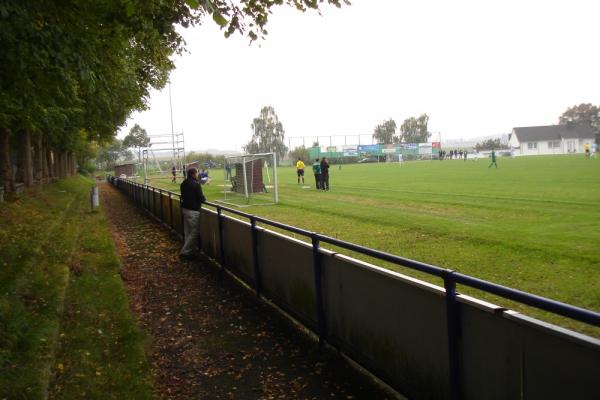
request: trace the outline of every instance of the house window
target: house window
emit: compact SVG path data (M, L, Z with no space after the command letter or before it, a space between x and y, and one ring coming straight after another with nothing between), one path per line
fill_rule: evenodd
M528 145L528 150L533 150L537 149L537 142L529 142Z
M556 149L560 148L560 141L549 141L548 144L548 148L551 149Z

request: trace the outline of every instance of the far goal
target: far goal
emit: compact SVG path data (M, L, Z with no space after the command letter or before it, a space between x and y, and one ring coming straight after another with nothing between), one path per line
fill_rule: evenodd
M225 157L223 191L223 197L220 202L236 206L269 205L278 203L278 190L276 157L276 153L262 153L260 154L249 154L237 156L231 156Z

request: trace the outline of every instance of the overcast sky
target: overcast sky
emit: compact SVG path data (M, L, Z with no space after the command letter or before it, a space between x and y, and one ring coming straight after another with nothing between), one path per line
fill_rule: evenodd
M429 130L440 132L443 138L469 138L510 132L511 127L554 124L567 107L584 102L600 103L600 0L505 0L501 1L427 0L352 0L352 6L340 9L324 6L321 15L311 12L303 14L288 7L276 7L267 27L269 34L265 40L249 45L248 39L238 36L226 40L211 19L201 26L182 31L189 53L177 58L171 78L174 129L185 133L186 151L215 148L239 150L251 137L251 121L266 104L274 107L284 127L286 137L372 134L374 127L385 119L394 118L399 126L405 118L426 112L430 117ZM119 136L123 136L137 122L151 134L171 132L168 88L160 92L152 92L150 110L134 114ZM291 147L302 143L296 140Z

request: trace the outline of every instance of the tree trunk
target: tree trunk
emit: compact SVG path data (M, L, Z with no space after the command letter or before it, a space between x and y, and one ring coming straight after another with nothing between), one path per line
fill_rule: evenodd
M70 151L68 155L69 159L70 171L70 175L73 176L75 175L75 169L74 154L71 152Z
M35 147L35 168L34 173L35 179L39 185L43 183L43 155L42 148L43 150L42 141L42 136L40 133L35 139L34 145Z
M73 173L73 175L77 175L78 171L78 167L77 158L74 152L73 154L72 152Z
M66 152L64 151L60 151L59 155L60 161L60 178L64 179L65 178L67 177L67 173Z
M63 174L63 162L62 151L58 150L55 152L56 158L56 177L60 179L64 177Z
M31 135L29 131L25 130L20 132L18 139L19 145L19 166L21 178L26 187L32 186L33 182L33 167L32 162L31 139Z
M41 153L42 161L42 178L44 182L48 182L49 180L50 175L49 162L49 150L47 142L47 140L43 140L42 143Z
M68 159L68 152L64 151L62 155L63 155L63 161L64 173L64 177L69 177L70 175L69 163Z
M10 131L4 128L0 128L0 186L4 186L4 191L14 191L14 178L12 169L12 165L10 157L10 140L9 142Z
M54 148L53 147L51 157L52 155L52 177L55 179L59 177L59 170L58 168L59 162L56 148Z

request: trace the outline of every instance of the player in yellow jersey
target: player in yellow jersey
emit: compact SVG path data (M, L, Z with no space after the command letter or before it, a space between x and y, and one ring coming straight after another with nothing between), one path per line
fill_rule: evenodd
M296 164L297 174L298 179L298 183L299 185L301 180L302 180L302 184L304 184L304 171L305 165L300 157L298 160Z

